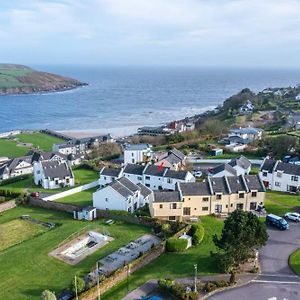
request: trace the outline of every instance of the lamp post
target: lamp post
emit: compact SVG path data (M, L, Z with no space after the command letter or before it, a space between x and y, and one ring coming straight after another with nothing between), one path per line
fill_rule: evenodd
M194 267L195 271L194 284L194 291L197 292L197 264L195 264Z

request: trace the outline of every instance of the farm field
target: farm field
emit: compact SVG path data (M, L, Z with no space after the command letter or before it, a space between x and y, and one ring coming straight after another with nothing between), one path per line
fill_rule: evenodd
M73 220L71 215L69 214L30 207L22 207L20 206L5 212L0 215L0 225L5 226L9 222L24 214L29 215L33 218L43 221L56 223L57 227L42 234L38 235L19 244L0 252L0 299L12 300L19 299L40 299L41 292L46 289L52 290L57 293L62 289L68 286L75 274L82 276L89 272L94 266L97 260L105 256L131 241L146 233L149 233L149 229L145 227L121 222L116 222L110 226L105 224L105 220L100 220L90 223L82 221ZM50 251L54 249L73 234L82 230L96 229L106 233L110 233L114 237L113 241L86 258L75 266L71 266L48 255Z
M148 265L132 274L129 279L129 289L133 290L148 280L169 277L167 278L194 277L194 264L198 264L198 273L203 275L219 273L215 260L210 255L210 251L214 251L215 247L212 241L212 236L215 234L220 234L224 223L220 220L213 217L208 216L201 218L205 231L205 235L203 241L199 246L193 247L182 253L165 253ZM127 283L124 281L110 290L101 297L102 300L110 300L108 299L121 300L127 293Z
M0 225L0 252L12 246L31 238L39 234L46 232L47 228L39 224L35 224L28 220L15 219Z

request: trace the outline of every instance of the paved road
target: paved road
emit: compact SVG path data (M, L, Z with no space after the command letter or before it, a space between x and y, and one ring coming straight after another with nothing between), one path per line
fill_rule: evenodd
M262 272L259 276L248 285L218 293L210 297L209 300L233 300L237 299L250 300L300 300L300 277L296 276L291 270L288 265L288 259L290 254L297 249L300 248L300 224L290 222L290 229L287 231L280 231L273 228L268 228L269 239L267 244L260 253L260 261Z

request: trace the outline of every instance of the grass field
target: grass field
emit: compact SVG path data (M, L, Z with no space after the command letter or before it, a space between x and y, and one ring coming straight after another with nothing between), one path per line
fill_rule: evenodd
M210 251L214 251L215 249L212 239L213 234L219 234L221 231L223 226L223 222L212 217L205 217L201 218L205 231L205 236L202 242L199 246L191 248L183 253L164 253L157 259L145 267L132 274L129 279L129 287L131 291L141 285L148 280L153 279L157 279L167 277L171 278L182 277L190 277L194 276L194 264L197 264L199 274L214 274L219 273L214 259L210 255ZM126 282L123 282L114 287L100 298L103 300L110 300L108 299L121 300L127 293L127 286Z
M22 242L35 236L39 234L47 231L46 227L38 224L33 223L27 220L16 219L0 225L0 252L12 246Z
M50 135L38 132L33 132L35 133L23 133L16 136L17 139L21 142L27 143L31 143L33 146L45 151L51 151L52 149L52 145L56 143L60 143L64 142L64 140Z
M93 204L92 198L92 194L97 190L97 187L95 187L72 195L61 198L55 201L57 202L71 204L73 204L81 206L88 206Z
M30 150L26 147L23 147L17 146L17 143L15 141L6 139L0 139L0 157L7 157L11 158L16 157L23 156Z
M93 182L94 181L98 179L99 179L99 172L93 170L81 168L80 167L73 170L73 171L75 178L76 185L82 185Z
M83 276L87 273L94 267L97 260L105 256L131 241L144 234L149 232L149 229L141 226L120 222L116 222L111 226L105 225L105 221L101 220L90 223L82 221L73 220L70 214L29 207L18 207L5 212L0 215L0 224L4 225L24 214L30 215L33 218L45 221L53 222L60 225L55 228L15 246L8 249L0 253L0 299L11 300L20 299L25 300L40 299L41 292L45 289L52 290L58 292L69 285L75 274ZM90 229L96 229L108 231L115 239L110 243L97 251L75 266L71 266L48 255L48 253L71 235L81 230L88 225Z
M289 260L289 264L292 270L298 275L300 275L300 249L297 250L290 255Z

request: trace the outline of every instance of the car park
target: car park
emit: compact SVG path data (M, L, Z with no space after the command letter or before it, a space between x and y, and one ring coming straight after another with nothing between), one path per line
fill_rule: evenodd
M300 220L300 214L295 212L289 212L285 214L285 218L292 221L297 222L299 222Z
M287 230L289 227L289 225L285 219L279 216L272 214L268 214L266 218L266 224L269 225L276 227L281 230Z

